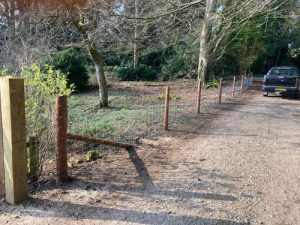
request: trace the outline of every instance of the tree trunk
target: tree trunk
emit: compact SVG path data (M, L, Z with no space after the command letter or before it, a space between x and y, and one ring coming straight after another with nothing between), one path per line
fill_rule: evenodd
M135 69L138 64L138 21L136 18L134 21L134 40L133 53L134 63L133 61L134 67ZM138 6L137 1L139 0L134 0L134 6L135 14L135 18L139 17L138 16Z
M214 64L212 63L214 62L210 62L209 55L210 49L209 42L209 38L212 26L211 15L213 11L214 0L206 0L206 4L205 17L202 26L200 38L200 47L199 51L198 68L198 79L203 79L201 80L205 83L209 80L210 80L212 75L208 73L214 72L212 71L207 71L209 70L208 65Z
M214 72L215 68L215 64L212 60L211 62L209 62L207 66L206 79L210 81L215 79L215 70Z
M108 107L108 92L107 81L104 72L104 63L102 58L100 54L97 50L97 47L94 45L89 47L89 52L94 62L96 71L96 75L99 87L99 105L101 108L105 108Z

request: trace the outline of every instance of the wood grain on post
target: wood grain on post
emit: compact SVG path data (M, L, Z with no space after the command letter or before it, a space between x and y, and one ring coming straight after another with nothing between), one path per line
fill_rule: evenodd
M166 87L165 100L165 106L164 121L164 129L167 130L169 129L169 111L170 95L170 86L168 86Z
M56 158L57 178L58 182L67 182L68 180L68 175L67 154L67 135L68 117L68 113L67 96L59 96L56 100Z
M223 82L223 78L220 78L219 91L219 101L218 101L220 105L222 102L222 94Z
M2 114L3 136L4 162L5 162L5 179L6 201L11 204L16 204L28 199L27 159L26 148L26 139L25 116L25 102L24 83L24 79L12 78L7 77L0 80L1 100L2 107L1 108Z
M244 89L244 75L242 75L241 80L241 95L243 93Z
M236 94L236 76L234 76L233 79L233 88L231 89L233 89L232 93L232 97L235 98Z
M5 194L5 175L4 162L4 158L3 141L3 136L2 125L2 121L1 104L1 97L0 99L0 195Z
M199 79L198 84L198 89L197 104L197 113L200 114L201 106L202 89L202 81L203 80Z

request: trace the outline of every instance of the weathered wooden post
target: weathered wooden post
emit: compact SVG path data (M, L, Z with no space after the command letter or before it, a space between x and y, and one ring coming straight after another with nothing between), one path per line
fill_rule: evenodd
M200 114L201 106L202 89L202 81L203 80L199 79L198 84L198 89L197 104L197 113Z
M170 94L170 86L168 86L166 87L165 100L165 106L164 121L164 129L167 130L168 130L169 126L169 110Z
M233 89L232 93L232 97L235 98L236 94L236 76L234 76L233 79L233 85L232 89Z
M4 155L5 179L6 201L11 204L16 204L27 199L28 198L27 173L27 165L26 142L25 115L25 104L24 79L7 77L0 80L2 121L3 131L3 143Z
M0 195L5 194L5 175L4 162L4 158L3 141L3 136L2 125L2 121L1 104L1 97L0 99Z
M57 177L57 181L60 182L67 182L69 178L68 175L67 154L67 135L68 117L68 113L67 96L59 96L56 100L56 157Z
M223 82L223 78L220 78L220 79L219 83L220 81L219 87L219 98L218 103L221 104L222 102L222 94Z
M243 93L244 89L244 75L242 75L241 80L241 95Z
M39 177L39 155L37 139L36 137L29 137L28 143L29 155L29 170L30 177L32 182L37 182Z

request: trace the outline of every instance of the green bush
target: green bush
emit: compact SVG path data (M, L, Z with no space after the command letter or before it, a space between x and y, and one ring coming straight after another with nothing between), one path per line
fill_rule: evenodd
M53 151L55 144L55 131L54 127L55 121L55 101L57 96L68 95L73 92L73 84L68 89L67 84L67 79L66 75L46 65L41 68L38 64L33 64L31 67L23 66L21 75L24 79L26 88L26 101L25 103L26 117L27 137L32 136L38 137L40 157L40 166L42 167L46 156ZM1 76L8 76L6 75L17 77L16 74L4 69L0 73Z
M116 71L117 78L122 81L152 81L157 79L157 75L156 71L151 68L144 65L140 65L135 68L131 66L121 67L119 67Z
M79 51L80 50L73 49L69 49L64 51L53 54L51 57L46 60L47 64L51 65L55 70L59 70L65 74L67 74L68 81L68 85L69 87L72 83L73 84L75 85L75 89L78 91L84 90L88 85L89 76L88 73L88 63L86 55Z
M213 80L209 82L205 85L205 89L215 88L219 88L220 84L218 80Z

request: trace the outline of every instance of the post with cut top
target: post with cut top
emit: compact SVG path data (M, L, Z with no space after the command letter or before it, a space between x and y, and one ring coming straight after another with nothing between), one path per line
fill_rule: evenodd
M170 95L170 86L168 86L166 87L165 100L165 106L164 121L164 129L167 130L169 129L169 111Z
M243 93L244 89L244 75L242 75L241 80L241 95Z
M60 182L67 182L69 178L68 175L67 154L67 133L68 117L68 113L67 96L59 96L56 100L56 159L57 177L57 181Z
M220 78L219 84L220 82L219 87L219 98L218 103L221 104L222 102L222 94L223 82L223 78Z
M235 98L236 92L236 76L234 76L233 79L233 85L232 89L233 89L232 93L232 97Z
M197 104L197 113L200 114L201 106L202 89L202 81L200 78L198 81L198 89Z
M16 204L22 202L28 198L27 160L26 147L25 101L24 84L24 79L7 77L0 80L1 102L2 123L3 135L4 164L5 172L5 179L6 201L11 204Z

